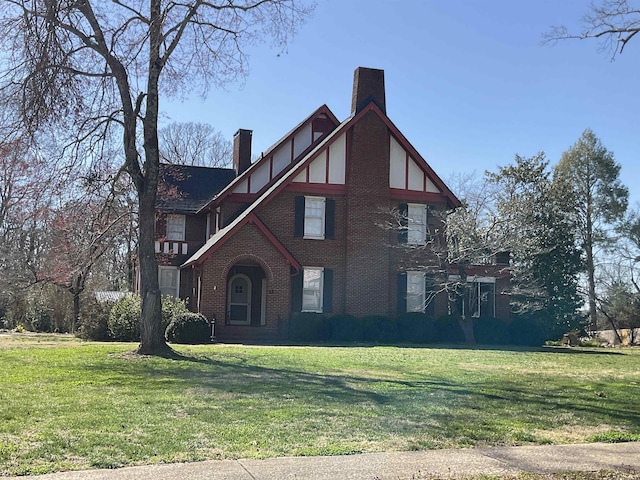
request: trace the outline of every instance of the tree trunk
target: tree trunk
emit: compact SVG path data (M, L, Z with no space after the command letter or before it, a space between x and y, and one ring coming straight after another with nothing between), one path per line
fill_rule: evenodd
M593 252L593 228L590 213L588 213L586 221L586 239L585 243L586 261L588 280L588 299L589 305L590 327L593 330L597 329L597 313L595 281L595 266Z
M138 190L139 197L139 241L142 307L140 328L141 334L141 342L137 350L138 354L165 355L170 354L173 350L166 344L161 319L161 293L159 288L158 271L155 255L155 212L159 165L159 154L157 128L159 107L158 83L162 67L159 50L162 39L160 16L160 0L152 0L149 4L151 23L149 30L149 69L147 83L145 116L143 118L143 130L145 158L145 172L144 180Z
M74 289L72 292L73 298L73 311L72 316L71 333L74 334L78 324L79 324L80 314L80 292Z
M150 355L166 355L172 351L166 343L161 320L161 293L159 287L157 263L155 257L154 243L155 223L155 189L140 196L139 203L139 261L141 280L141 301L142 305L140 325L140 331L141 341L136 353Z

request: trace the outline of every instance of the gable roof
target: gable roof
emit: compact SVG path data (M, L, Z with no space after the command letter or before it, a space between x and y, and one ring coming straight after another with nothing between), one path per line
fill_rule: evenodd
M243 172L230 182L214 196L210 197L208 202L204 203L200 209L200 211L220 202L227 196L233 192L234 188L248 178L265 162L269 161L269 159L275 151L293 137L311 120L321 114L325 114L329 120L339 126L340 122L326 104L323 104L299 123L291 130L277 141L270 147L265 152L261 153L260 158L254 162ZM273 177L275 178L282 174L281 171ZM293 162L288 166L290 167L295 164Z
M420 160L420 167L432 180L442 193L437 195L445 197L450 208L460 207L461 203L457 198L413 147L375 102L370 101L368 105L346 119L311 150L274 182L232 222L213 236L191 257L183 264L181 268L201 263L213 253L216 244L226 241L226 237L231 236L251 219L257 219L255 213L256 209L265 204L293 181L300 171L316 158L316 156L367 113L371 111L378 115L397 139L415 158Z
M160 164L159 175L159 184L156 208L161 211L167 212L189 214L197 213L209 200L227 186L236 177L235 170L227 168L216 168L168 164Z

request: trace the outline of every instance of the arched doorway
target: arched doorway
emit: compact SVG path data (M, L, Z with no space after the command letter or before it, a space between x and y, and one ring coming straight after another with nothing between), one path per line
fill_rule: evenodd
M232 325L260 326L265 325L266 299L266 276L264 270L257 262L246 260L231 267L227 276L227 296L226 323Z

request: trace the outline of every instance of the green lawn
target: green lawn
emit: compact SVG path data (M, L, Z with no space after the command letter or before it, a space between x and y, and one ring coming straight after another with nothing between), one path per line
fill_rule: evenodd
M176 348L185 359L137 358L129 354L134 344L84 343L68 337L14 335L0 337L0 474L31 474L62 470L225 458L342 454L371 451L598 441L640 440L640 349L542 350L376 347L260 347L212 345Z

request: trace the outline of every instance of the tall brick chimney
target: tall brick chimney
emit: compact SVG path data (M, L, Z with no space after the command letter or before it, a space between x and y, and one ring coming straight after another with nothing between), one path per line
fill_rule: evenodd
M252 130L239 129L234 135L233 144L233 166L237 176L244 172L251 164L252 133Z
M384 79L384 70L359 67L354 71L354 79L352 97L352 107L351 111L352 115L357 113L372 100L376 103L379 108L386 114L385 92Z

